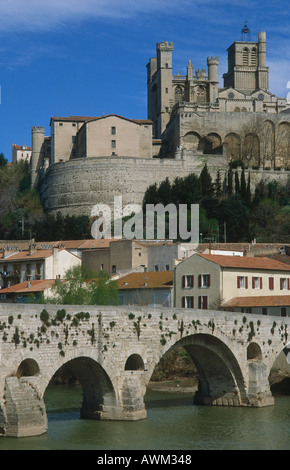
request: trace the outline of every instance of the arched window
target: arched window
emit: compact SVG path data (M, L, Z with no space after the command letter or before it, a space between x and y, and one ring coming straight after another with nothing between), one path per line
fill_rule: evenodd
M177 103L183 101L183 92L182 87L178 85L177 87L176 85L175 92L175 103Z
M249 63L249 50L248 48L244 48L242 53L243 65L248 65Z
M251 65L257 65L257 52L256 48L253 48L251 51Z

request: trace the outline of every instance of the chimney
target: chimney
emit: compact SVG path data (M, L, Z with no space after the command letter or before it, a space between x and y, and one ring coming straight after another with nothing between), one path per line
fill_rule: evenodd
M29 248L29 256L31 256L36 253L37 253L37 251L36 244L34 243L30 243Z

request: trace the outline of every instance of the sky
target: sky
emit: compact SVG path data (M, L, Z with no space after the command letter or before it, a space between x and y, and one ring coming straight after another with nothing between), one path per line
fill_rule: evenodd
M190 58L195 69L207 67L207 56L219 57L219 73L220 87L224 86L222 76L227 70L227 49L233 42L241 40L241 30L247 20L251 33L251 41L257 40L259 30L267 33L267 64L270 68L270 91L278 96L286 97L290 91L290 9L288 1L224 0L147 0L143 2L137 0L0 0L0 150L8 160L12 160L12 144L31 146L31 126L44 126L46 135L50 135L50 117L55 116L97 116L113 113L135 119L147 119L147 64L150 58L156 56L156 43L166 41L174 43L173 60L173 74L186 74L186 66Z

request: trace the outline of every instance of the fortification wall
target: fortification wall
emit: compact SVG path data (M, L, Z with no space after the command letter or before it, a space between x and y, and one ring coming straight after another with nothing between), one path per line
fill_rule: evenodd
M40 189L45 209L52 213L60 212L64 215L90 215L92 207L98 203L104 203L113 206L114 196L123 196L123 205L130 204L142 204L145 191L152 184L162 182L167 176L171 182L177 177L183 177L193 172L199 175L206 162L214 180L219 169L222 173L222 178L227 172L228 162L226 156L193 155L184 151L179 159L147 159L119 157L80 159L56 163L50 166L44 176ZM251 170L251 182L253 190L259 179L269 180L275 179L285 184L290 172L284 171L267 171L262 170Z
M51 213L59 211L64 215L90 215L92 206L98 203L103 203L113 206L114 196L122 196L124 205L129 204L142 204L144 194L148 186L155 183L161 183L167 176L171 182L178 176L183 177L192 172L199 174L209 157L203 155L181 159L149 159L117 157L81 159L72 160L51 165L45 175L41 187L41 193L45 209ZM210 170L214 176L219 168L226 171L227 165L227 159L221 156L215 156L211 161Z

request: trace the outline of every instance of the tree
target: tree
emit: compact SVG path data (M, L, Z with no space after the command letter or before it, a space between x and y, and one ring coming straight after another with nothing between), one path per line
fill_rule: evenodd
M214 185L215 195L218 199L219 198L222 196L223 190L221 179L221 174L220 170L218 170L216 178Z
M235 193L238 194L240 193L240 189L239 176L237 170L235 173Z
M0 168L4 167L7 163L8 161L4 156L4 154L2 153L0 153Z
M230 164L228 171L228 178L227 191L229 196L231 196L233 193L233 176L232 165Z
M48 303L72 305L117 305L118 301L118 291L116 281L110 280L110 276L106 272L102 271L96 273L84 266L76 266L66 271L65 280L57 279L52 289L52 295L47 301Z
M199 180L200 180L201 195L202 199L211 198L213 195L213 188L212 179L210 174L208 170L207 164L205 164L201 172Z

